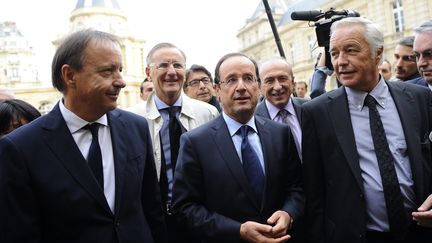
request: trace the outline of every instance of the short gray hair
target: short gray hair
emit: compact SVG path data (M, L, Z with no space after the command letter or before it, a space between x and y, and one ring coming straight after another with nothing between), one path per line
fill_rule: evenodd
M179 48L173 44L166 42L162 42L164 43L159 43L154 46L149 52L146 59L147 65L148 66L150 65L151 61L152 58L155 52L160 49L167 48L174 48L179 50L186 62L186 56L184 52Z
M414 29L415 34L426 33L432 33L432 20L428 20L422 24L418 27Z
M346 26L352 25L354 24L363 26L365 29L365 39L369 46L370 47L372 56L375 57L377 53L377 50L384 47L384 39L383 34L378 25L367 19L362 17L348 17L336 22L332 24L331 29L331 36L336 29ZM381 59L380 63L383 61Z

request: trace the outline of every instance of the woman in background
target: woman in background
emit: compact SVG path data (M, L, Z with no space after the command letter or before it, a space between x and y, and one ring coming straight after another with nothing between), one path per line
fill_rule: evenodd
M22 100L16 99L10 99L6 100L0 101L0 138L7 134L19 127L30 122L35 119L41 116L40 112L34 107L28 103Z

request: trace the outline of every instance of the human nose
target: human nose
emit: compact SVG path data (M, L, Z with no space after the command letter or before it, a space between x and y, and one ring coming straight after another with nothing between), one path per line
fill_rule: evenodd
M333 65L336 66L343 66L348 64L348 57L345 53L341 52L337 57L333 57L332 60Z
M239 78L238 81L236 88L236 90L246 90L246 82L242 79L244 78Z
M123 78L120 72L118 72L115 77L113 84L116 87L120 88L124 88L126 85L126 83Z
M200 80L199 83L199 87L200 89L204 89L206 86L202 80Z
M402 67L402 62L403 62L402 58L397 58L395 62L396 67Z
M174 63L168 63L168 67L166 69L168 74L176 74L177 72L175 66L174 68Z
M428 59L424 58L424 55L421 54L416 57L417 62L417 66L420 67L424 67L428 65Z
M273 89L278 90L282 88L282 87L278 79L276 78L274 82Z

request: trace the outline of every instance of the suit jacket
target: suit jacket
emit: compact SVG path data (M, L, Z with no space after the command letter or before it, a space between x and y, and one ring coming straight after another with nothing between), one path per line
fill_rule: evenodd
M111 211L103 193L74 140L69 130L57 104L50 113L16 130L0 140L0 196L0 239L1 243L50 242L56 243L63 242L120 242L124 243L147 242L165 242L166 232L150 138L146 121L137 115L116 109L107 114L112 139L115 171L115 213Z
M308 101L310 101L309 100L297 97L291 97L290 99L292 100L293 106L296 113L297 119L298 117L299 124L301 124L301 108L302 104ZM267 118L267 119L271 119L264 99L263 101L259 103L256 109L255 114L255 115Z
M311 242L353 243L364 242L366 229L366 209L363 184L354 134L350 116L345 88L343 87L320 96L302 106L303 158L304 181L306 197L306 222L308 233L306 234ZM418 207L424 201L431 192L432 167L431 162L429 134L432 128L432 97L431 92L420 86L398 82L391 82L387 84L399 114L404 130L414 183L414 189Z
M300 184L300 164L293 138L287 125L259 117L255 119L262 146L265 166L266 185L262 205L257 202L250 187L223 117L221 116L216 119L202 126L182 135L180 151L176 169L173 191L174 209L177 213L179 221L184 223L192 233L203 239L203 242L241 242L239 234L241 224L249 220L264 223L277 210L287 211L295 221L302 214L304 201L303 194Z
M428 85L426 81L421 77L417 77L417 78L412 79L405 82L415 84L423 86L428 87Z
M156 92L152 92L146 101L130 108L129 110L146 118L149 125L150 133L154 150L154 155L158 177L159 178L160 174L162 155L160 138L159 133L163 124L163 120L155 104L154 98ZM205 123L215 118L219 113L215 107L207 103L194 99L190 98L182 92L181 96L182 98L182 107L179 119L184 128L188 131Z

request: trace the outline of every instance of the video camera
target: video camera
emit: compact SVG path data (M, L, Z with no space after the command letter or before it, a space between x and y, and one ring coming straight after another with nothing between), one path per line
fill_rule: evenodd
M317 28L315 29L317 38L318 46L325 47L326 65L329 69L333 69L329 56L328 49L329 51L330 33L330 28L333 23L346 17L360 17L359 13L353 10L344 10L338 11L331 7L328 11L322 12L321 10L299 11L292 12L291 17L292 20L311 21L315 22L313 25L309 24L310 27L314 26Z
M346 10L336 11L334 8L330 8L328 11L324 12L318 10L304 11L298 11L292 12L291 17L292 20L311 21L315 22L314 25L316 28L316 33L318 45L322 47L325 47L329 45L330 33L330 28L333 23L346 17L360 17L359 13L353 10ZM325 18L323 20L319 21L321 18Z

